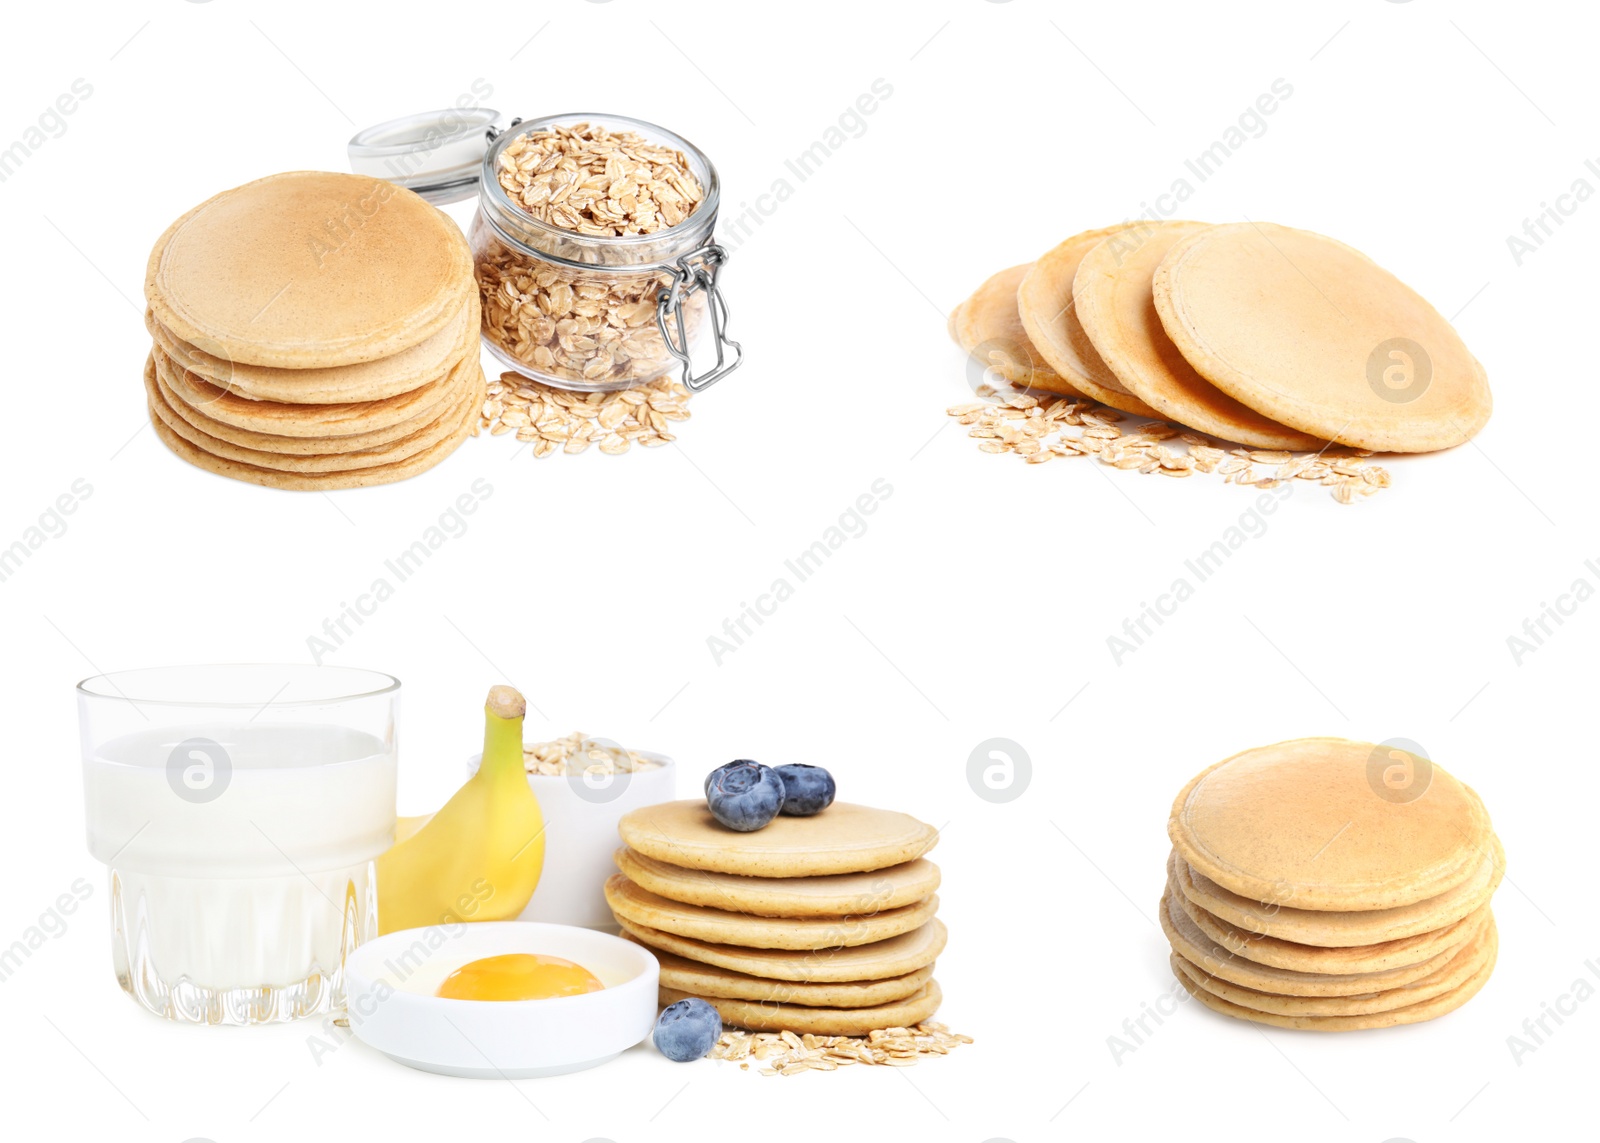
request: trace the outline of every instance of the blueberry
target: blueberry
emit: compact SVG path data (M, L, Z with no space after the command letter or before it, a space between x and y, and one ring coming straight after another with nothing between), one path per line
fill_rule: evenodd
M783 806L785 798L785 783L775 770L750 760L736 760L713 771L706 780L707 805L714 817L726 827L743 832L759 830L771 822Z
M824 768L803 764L790 764L775 768L783 782L786 794L781 810L782 814L794 816L810 816L821 812L833 802L836 792L836 784L830 773Z
M719 1012L703 999L691 998L672 1003L662 1012L657 1022L653 1036L653 1043L663 1055L676 1062L686 1062L704 1058L718 1042L722 1034L722 1025Z

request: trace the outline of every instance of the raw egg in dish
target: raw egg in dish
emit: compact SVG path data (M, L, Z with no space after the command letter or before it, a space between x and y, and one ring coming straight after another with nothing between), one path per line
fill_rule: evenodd
M539 954L513 953L484 958L467 963L450 974L438 988L436 996L449 999L495 1001L516 1001L572 996L603 990L603 983L584 967L563 958Z

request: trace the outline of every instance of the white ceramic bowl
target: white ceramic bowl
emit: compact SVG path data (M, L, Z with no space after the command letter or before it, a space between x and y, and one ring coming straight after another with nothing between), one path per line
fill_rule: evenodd
M659 963L647 949L609 934L563 925L509 921L460 924L391 932L356 948L345 964L345 981L351 1031L358 1039L399 1062L424 1071L469 1078L532 1078L578 1071L603 1063L650 1036L657 1014ZM479 958L521 952L563 957L586 967L606 986L601 991L574 996L524 1001L484 1001L445 999L433 995L441 982L459 966Z
M529 774L529 783L538 799L545 822L545 861L537 890L520 916L522 920L558 923L614 931L616 923L604 897L603 884L616 869L613 856L621 844L617 827L622 816L635 808L671 801L676 797L677 766L669 757L645 751L634 751L643 758L662 763L658 768L608 775L609 783L598 787L587 783L582 775L556 776ZM481 758L481 754L469 760L469 770L475 773Z

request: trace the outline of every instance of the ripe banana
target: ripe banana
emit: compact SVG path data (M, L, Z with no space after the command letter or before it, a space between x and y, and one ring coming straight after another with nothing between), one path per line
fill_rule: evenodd
M515 919L527 905L539 881L544 857L544 822L524 768L522 726L526 703L515 689L499 685L490 690L485 710L486 725L482 761L477 772L431 817L400 819L394 845L377 859L379 933L453 922Z

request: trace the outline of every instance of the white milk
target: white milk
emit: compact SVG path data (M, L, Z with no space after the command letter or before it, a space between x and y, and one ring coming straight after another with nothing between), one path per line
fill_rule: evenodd
M89 848L111 871L115 968L122 985L150 1006L177 1019L219 1024L285 1019L325 1009L339 991L344 955L377 932L373 860L392 843L395 814L395 760L392 747L363 732L316 724L207 725L199 723L118 737L102 744L84 764Z

